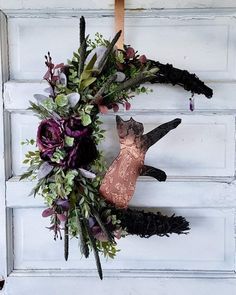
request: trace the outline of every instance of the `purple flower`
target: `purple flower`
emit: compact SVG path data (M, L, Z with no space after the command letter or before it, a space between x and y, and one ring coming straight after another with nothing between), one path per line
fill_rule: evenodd
M57 240L55 239L59 236L61 240L61 229L63 229L59 226L66 221L68 217L68 213L70 206L69 201L68 199L64 199L60 198L53 202L53 203L51 208L48 208L43 211L42 214L43 217L47 217L51 216L51 226L46 228L54 231L54 239Z
M50 157L58 147L63 147L64 144L62 130L60 124L53 119L46 119L41 122L38 128L37 135L37 145L41 153Z
M100 104L98 104L99 111L103 114L106 114L108 111L108 107L104 105Z
M130 110L131 106L132 105L128 102L124 102L126 103L124 105L126 110Z
M64 214L57 214L57 218L62 222L65 222L67 220L67 216Z
M97 150L96 145L91 135L93 130L88 126L83 126L80 118L76 117L69 117L71 118L64 119L62 125L63 123L64 132L66 136L74 138L73 145L68 147L66 147L66 151L67 155L63 161L63 164L66 168L75 169L82 167L85 167L89 164L94 160L95 160L98 154Z
M93 226L91 230L94 237L98 240L102 242L104 242L108 241L108 238L106 234L104 233L100 227L101 226Z
M135 50L131 47L127 47L126 50L126 58L130 59L135 57Z
M59 75L63 70L65 67L63 63L62 63L55 65L54 64L52 61L52 57L51 56L49 51L47 55L45 55L45 63L48 69L43 78L48 82L52 89L52 96L54 99L56 94L55 91L55 87L58 82L60 79Z
M61 199L56 200L55 204L61 207L64 211L68 211L70 207L70 205L68 199L63 199L59 198Z
M141 55L139 58L139 60L141 64L145 64L147 61L147 59L145 55Z
M61 230L62 229L59 224L55 223L53 224L49 227L47 227L48 229L53 231L54 233L54 240L55 240L59 237L61 239L62 239Z
M69 118L65 118L58 121L51 119L43 120L40 124L38 128L37 137L37 145L39 149L41 158L45 161L49 162L51 166L59 165L69 169L85 168L93 161L97 158L98 154L97 148L95 143L92 137L92 131L91 127L87 126L83 126L80 118L76 117L71 117ZM50 160L52 156L57 149L58 148L62 148L65 153L63 160L56 164ZM70 145L65 145L66 137L74 138Z
M76 138L88 134L89 130L88 127L83 126L81 122L80 118L75 117L71 117L69 118L64 120L63 127L64 125L65 133L66 135L72 137Z
M98 153L95 142L93 140L90 135L84 135L85 136L81 136L76 139L74 144L72 148L68 148L68 153L65 162L66 167L73 169L75 169L88 166L89 164L97 158L98 154Z
M98 240L102 242L108 241L108 237L107 236L103 231L99 225L93 224L91 225L89 222L93 236ZM120 239L122 235L122 229L121 227L117 229L116 229L111 232L114 237L118 239ZM106 225L109 227L112 225L108 223Z
M42 213L43 218L44 217L48 217L54 214L54 212L53 208L49 208L45 209Z
M119 110L119 108L118 103L117 105L116 103L112 105L113 110L114 112L118 112Z

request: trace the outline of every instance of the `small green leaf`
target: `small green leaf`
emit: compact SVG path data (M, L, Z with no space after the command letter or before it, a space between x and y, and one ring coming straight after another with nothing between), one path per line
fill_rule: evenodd
M67 105L68 103L68 99L65 95L61 94L60 94L56 97L55 101L56 103L59 107L63 107Z
M73 72L68 76L72 79L73 79L77 77L77 72L73 70Z
M92 70L87 70L89 71L84 70L81 75L80 80L81 81L85 80L91 77L92 73Z
M79 57L78 53L74 52L73 51L73 55L77 58L78 61L80 57Z
M146 92L146 88L143 86L144 87L140 87L142 88L140 89L142 93L145 93Z
M90 114L92 109L94 108L94 105L87 105L85 108L85 113Z
M80 82L79 78L75 78L71 81L75 84L78 84Z
M89 86L96 81L96 77L91 77L87 79L82 81L80 86L81 90L83 90Z
M124 63L125 61L123 52L119 51L118 51L116 56L116 60L120 63Z
M86 66L84 70L85 71L87 71L92 70L95 63L97 59L97 54L95 53L94 55Z
M92 120L91 122L91 118L90 115L86 114L83 114L81 118L83 126L87 126L87 125L91 124Z
M33 171L28 171L24 173L20 176L20 180L26 179L30 177L32 175Z
M49 99L45 99L42 103L43 107L48 110L51 111L49 110L53 110L55 105L51 98L47 98Z
M74 140L74 138L73 137L65 136L65 142L67 146L73 146Z
M156 67L151 69L148 71L152 74L156 74L159 70L160 69Z

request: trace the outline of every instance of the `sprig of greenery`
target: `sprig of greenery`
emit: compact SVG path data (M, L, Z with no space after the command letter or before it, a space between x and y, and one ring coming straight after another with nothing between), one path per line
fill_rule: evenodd
M109 44L109 41L104 38L103 35L97 32L96 34L95 32L95 36L94 40L90 39L87 40L87 45L88 45L90 50L94 49L95 48L101 46L105 46L106 48Z

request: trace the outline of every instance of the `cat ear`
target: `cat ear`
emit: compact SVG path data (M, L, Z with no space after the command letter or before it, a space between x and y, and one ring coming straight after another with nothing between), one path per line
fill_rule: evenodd
M121 123L123 123L124 122L122 118L118 115L116 115L116 122L118 127Z

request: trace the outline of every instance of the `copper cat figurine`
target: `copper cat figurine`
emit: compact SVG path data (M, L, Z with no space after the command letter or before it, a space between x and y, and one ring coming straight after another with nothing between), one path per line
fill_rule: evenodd
M176 119L161 125L146 134L143 134L144 130L143 124L132 119L126 121L122 120L120 116L116 116L117 129L120 142L120 152L109 168L103 179L100 189L100 193L106 200L114 205L118 208L126 208L134 193L136 182L139 175L155 177L159 181L166 181L166 175L164 171L144 164L145 155L148 149L170 131L175 128L181 123L181 119Z

